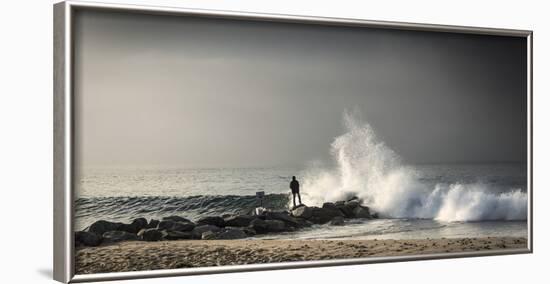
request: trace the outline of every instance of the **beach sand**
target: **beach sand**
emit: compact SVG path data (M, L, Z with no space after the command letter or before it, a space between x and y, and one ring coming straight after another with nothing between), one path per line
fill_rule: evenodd
M430 239L408 240L247 240L189 240L153 242L131 241L104 246L79 248L76 253L76 273L81 274L183 268L268 263L314 260L346 259L367 257L413 255L452 252L483 251L522 248L527 248L527 242L525 238L498 237L482 238Z

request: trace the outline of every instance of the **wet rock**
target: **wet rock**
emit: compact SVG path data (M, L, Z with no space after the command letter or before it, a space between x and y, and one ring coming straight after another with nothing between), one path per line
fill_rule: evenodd
M188 232L193 230L194 229L196 225L194 223L190 222L177 222L172 226L171 230L175 231Z
M353 210L355 218L371 218L370 211L368 207L364 206L358 206Z
M379 218L379 214L378 213L375 213L371 214L371 217L374 219L378 219Z
M78 244L86 246L96 246L100 245L102 241L102 237L101 236L91 232L79 231L75 233L75 244Z
M192 239L193 237L192 233L190 232L172 231L165 231L164 239L169 240L175 240Z
M136 234L129 233L124 231L107 231L109 232L105 232L102 236L103 240L103 243L114 243L124 241L138 240L138 238Z
M297 218L298 223L299 223L298 227L301 228L307 227L311 227L314 223L310 221L305 219Z
M337 205L337 208L343 213L346 218L354 218L354 216L353 209L348 207L343 204L341 205Z
M203 232L200 238L200 239L205 240L211 240L216 239L216 232L210 231L205 231L207 232Z
M312 210L312 216L309 220L315 223L322 224L326 223L333 219L335 217L342 217L344 216L342 212L338 209L333 209L323 208L313 207Z
M94 233L98 235L102 235L106 232L111 231L117 231L123 224L119 222L113 222L102 220L100 220L95 222L88 228L88 232L90 232Z
M337 207L341 206L345 204L345 201L337 201L333 204Z
M292 210L292 216L298 218L308 219L312 217L312 212L313 212L311 208L307 206L301 206Z
M217 238L220 239L240 239L245 238L247 237L246 233L242 230L234 229L225 229L218 233L217 234Z
M269 232L267 223L265 222L267 221L258 218L258 219L253 220L250 224L249 227L253 229L259 234L264 234Z
M286 222L284 222L280 220L268 220L256 219L251 222L249 228L253 229L256 233L261 234L272 233L277 232L290 231L292 227L287 227L285 223Z
M359 205L360 205L358 200L354 199L353 200L345 202L339 202L335 203L336 208L338 208L343 214L346 218L354 218L356 217L354 211Z
M285 226L290 227L300 227L300 222L295 218L291 216L290 216L288 212L265 212L264 216L266 220L279 220L285 223Z
M159 223L160 223L160 221L155 219L151 219L145 228L157 228Z
M224 219L225 225L225 226L242 227L246 227L250 225L250 223L257 217L246 215L238 215L234 216L231 216L227 218Z
M136 234L139 232L140 228L135 224L126 224L122 223L117 229L119 231L124 231L129 233Z
M166 221L183 222L187 222L191 223L191 221L185 218L178 216L167 216L169 217L164 217L163 216L162 221Z
M186 232L191 231L195 228L195 224L191 222L181 221L168 221L162 220L164 221L159 222L158 227L159 230L168 230Z
M225 240L242 239L247 237L246 233L242 230L238 229L230 229L226 228L218 232L213 232L209 231L202 234L201 238L207 240Z
M141 240L148 241L158 241L162 240L165 234L160 230L152 228L150 229L143 229L139 231L137 235Z
M244 233L245 232L246 235L250 237L256 235L257 233L253 228L245 227L241 227L241 231L242 229Z
M225 229L235 229L243 231L247 236L253 236L257 234L256 230L251 227L225 227Z
M143 218L137 218L133 220L131 224L135 225L138 229L138 231L145 228L148 224L147 219Z
M342 217L345 216L340 209L337 208L335 204L331 203L325 203L323 208L302 206L292 210L292 216L298 218L306 219L314 223L323 224L329 222L332 218L340 216Z
M202 234L209 231L215 233L220 231L222 229L218 227L213 225L198 225L200 226L196 226L191 232L193 238L197 239L201 239Z
M313 216L309 218L308 221L312 222L314 224L323 224L323 222L320 217L316 216Z
M202 225L213 225L219 227L224 227L225 225L225 219L219 216L208 216L203 218L202 218L197 221L197 224Z
M172 228L172 226L177 222L171 221L160 221L157 227L160 230L167 230Z
M335 203L329 202L327 202L323 204L322 208L324 209L339 210L337 206L336 207Z
M268 232L281 232L286 231L286 227L284 222L279 220L266 220L264 221L266 224Z
M334 217L330 222L330 225L340 226L344 225L344 218L339 216L338 217Z

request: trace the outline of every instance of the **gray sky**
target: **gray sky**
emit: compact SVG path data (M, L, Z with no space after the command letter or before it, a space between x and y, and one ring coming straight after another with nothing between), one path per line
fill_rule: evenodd
M114 165L175 165L189 167L238 167L287 165L300 166L312 160L328 159L330 143L343 132L342 115L345 109L358 108L384 141L408 163L524 161L527 153L526 40L517 38L308 25L126 14L87 11L78 13L75 28L76 149L79 161L87 166Z

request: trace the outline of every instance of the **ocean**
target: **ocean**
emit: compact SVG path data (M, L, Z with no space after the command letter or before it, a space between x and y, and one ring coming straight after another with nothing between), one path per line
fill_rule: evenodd
M516 237L527 237L527 168L525 163L479 164L432 164L404 166L388 162L387 156L383 164L372 163L367 167L361 165L372 160L354 161L351 166L339 158L335 167L310 167L305 170L289 167L257 168L221 168L195 169L171 167L88 168L77 179L75 229L80 231L99 219L114 221L128 222L138 217L159 219L164 216L177 215L194 220L206 216L228 214L245 214L260 205L254 194L258 191L265 191L264 207L277 210L287 210L291 204L291 196L288 186L292 176L296 175L301 184L302 201L307 205L321 206L324 201L336 201L358 195L373 211L380 213L381 218L373 220L348 219L344 226L316 225L296 232L259 236L255 238L280 239L396 239L511 236ZM379 152L376 156L378 162L381 157Z
M357 197L381 217L376 220L347 220L344 226L315 225L310 228L290 233L258 236L262 238L338 239L395 239L510 236L515 237L527 237L528 198L527 189L528 180L527 163L416 164L405 161L379 138L369 124L356 119L350 115L344 115L346 132L334 138L330 146L331 162L310 162L300 168L286 167L256 168L204 168L198 169L171 167L111 167L78 169L76 192L76 229L80 231L99 219L127 222L139 217L159 219L164 216L178 215L194 220L205 216L229 214L247 214L260 205L254 194L259 191L265 191L264 207L275 210L288 210L291 205L289 185L292 176L298 176L303 203L309 206L321 206L325 202L332 202Z

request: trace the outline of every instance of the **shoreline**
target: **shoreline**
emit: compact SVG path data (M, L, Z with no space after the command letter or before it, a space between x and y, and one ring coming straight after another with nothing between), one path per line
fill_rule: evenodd
M372 257L414 255L444 253L484 251L527 248L527 239L520 237L488 237L484 238L459 238L380 240L266 240L250 239L228 240L184 240L151 242L137 241L128 241L95 247L85 247L77 248L75 255L75 268L77 274L83 274L184 268L288 262L297 261L330 260Z

